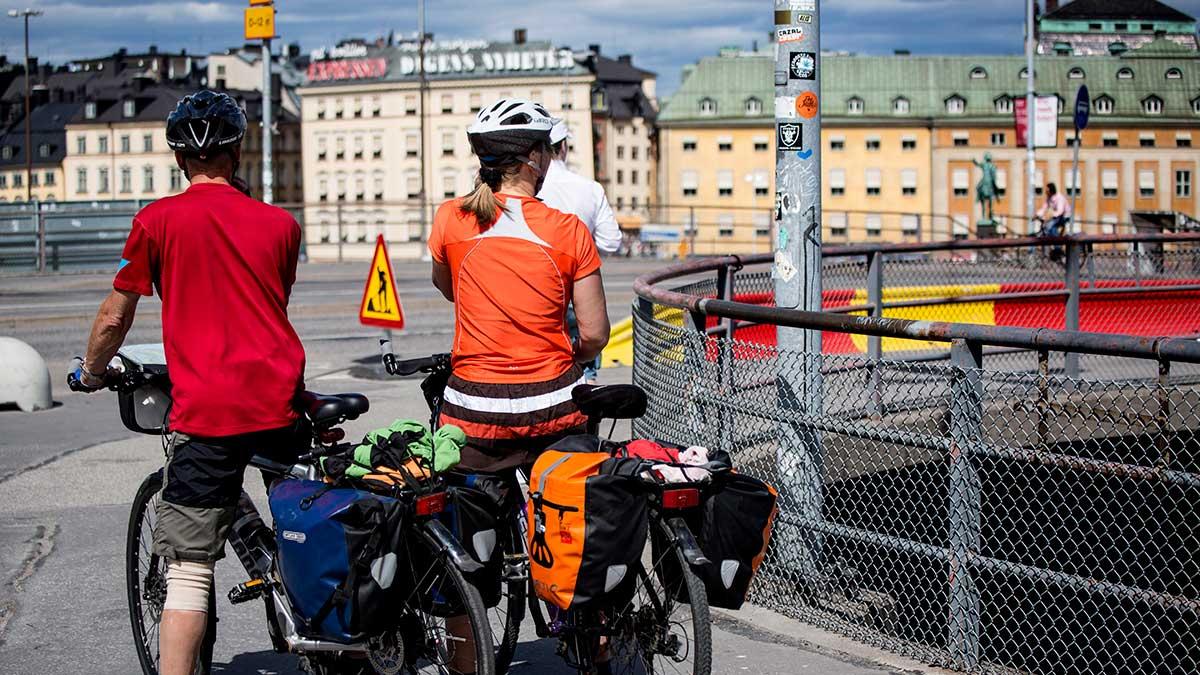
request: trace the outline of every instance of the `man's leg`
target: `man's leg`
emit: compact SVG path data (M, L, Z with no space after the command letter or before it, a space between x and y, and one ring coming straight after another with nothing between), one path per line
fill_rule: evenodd
M204 638L214 563L224 554L224 544L234 517L247 458L243 452L212 443L199 441L177 432L170 441L162 497L157 508L158 519L154 533L154 553L168 561L167 594L160 630L160 671L162 675L191 675Z

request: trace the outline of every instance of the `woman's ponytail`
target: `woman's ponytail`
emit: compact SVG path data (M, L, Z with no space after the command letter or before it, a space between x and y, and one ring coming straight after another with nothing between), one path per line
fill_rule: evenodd
M478 175L476 187L470 194L463 198L461 208L463 212L474 214L482 230L488 228L498 219L500 211L504 208L496 193L500 188L506 173L505 169L486 167L481 167Z

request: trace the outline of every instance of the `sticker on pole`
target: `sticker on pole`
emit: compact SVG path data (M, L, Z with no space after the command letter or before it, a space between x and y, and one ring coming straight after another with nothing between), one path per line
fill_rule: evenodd
M359 315L360 323L387 328L402 329L404 325L404 319L399 297L396 291L395 280L383 236L379 234L372 261L371 268L366 281Z

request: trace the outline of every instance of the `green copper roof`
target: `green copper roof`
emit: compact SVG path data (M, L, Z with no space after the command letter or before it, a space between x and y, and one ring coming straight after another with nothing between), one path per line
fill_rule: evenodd
M858 119L882 120L925 119L944 121L956 119L979 120L1011 117L1011 113L997 113L996 99L1025 96L1026 80L1021 76L1026 60L1019 56L828 56L822 56L822 115L845 123ZM1064 114L1069 116L1078 86L1087 83L1093 100L1106 96L1114 100L1111 116L1114 120L1181 118L1200 122L1200 116L1193 113L1192 100L1200 97L1200 54L1191 51L1173 52L1177 58L1137 58L1167 53L1162 45L1152 44L1123 58L1108 56L1039 56L1035 63L1038 93L1056 93L1067 102ZM774 115L774 57L768 53L703 58L664 106L658 120L659 124L760 124ZM1143 115L1142 101L1153 95L1163 100L1162 115ZM948 114L946 101L956 95L966 100L964 114ZM863 115L848 115L848 101L855 96L863 100ZM894 101L901 96L909 101L909 114L893 114ZM747 100L755 98L763 102L761 113L747 114ZM701 99L715 101L716 114L700 114ZM1168 70L1179 70L1179 79L1167 79ZM1125 69L1132 78L1117 77Z

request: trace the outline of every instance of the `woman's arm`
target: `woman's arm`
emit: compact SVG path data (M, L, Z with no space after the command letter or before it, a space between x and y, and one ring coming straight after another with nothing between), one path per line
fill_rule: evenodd
M574 304L580 338L575 353L576 360L582 362L593 360L601 353L607 344L611 330L607 313L606 301L600 270L574 282Z

